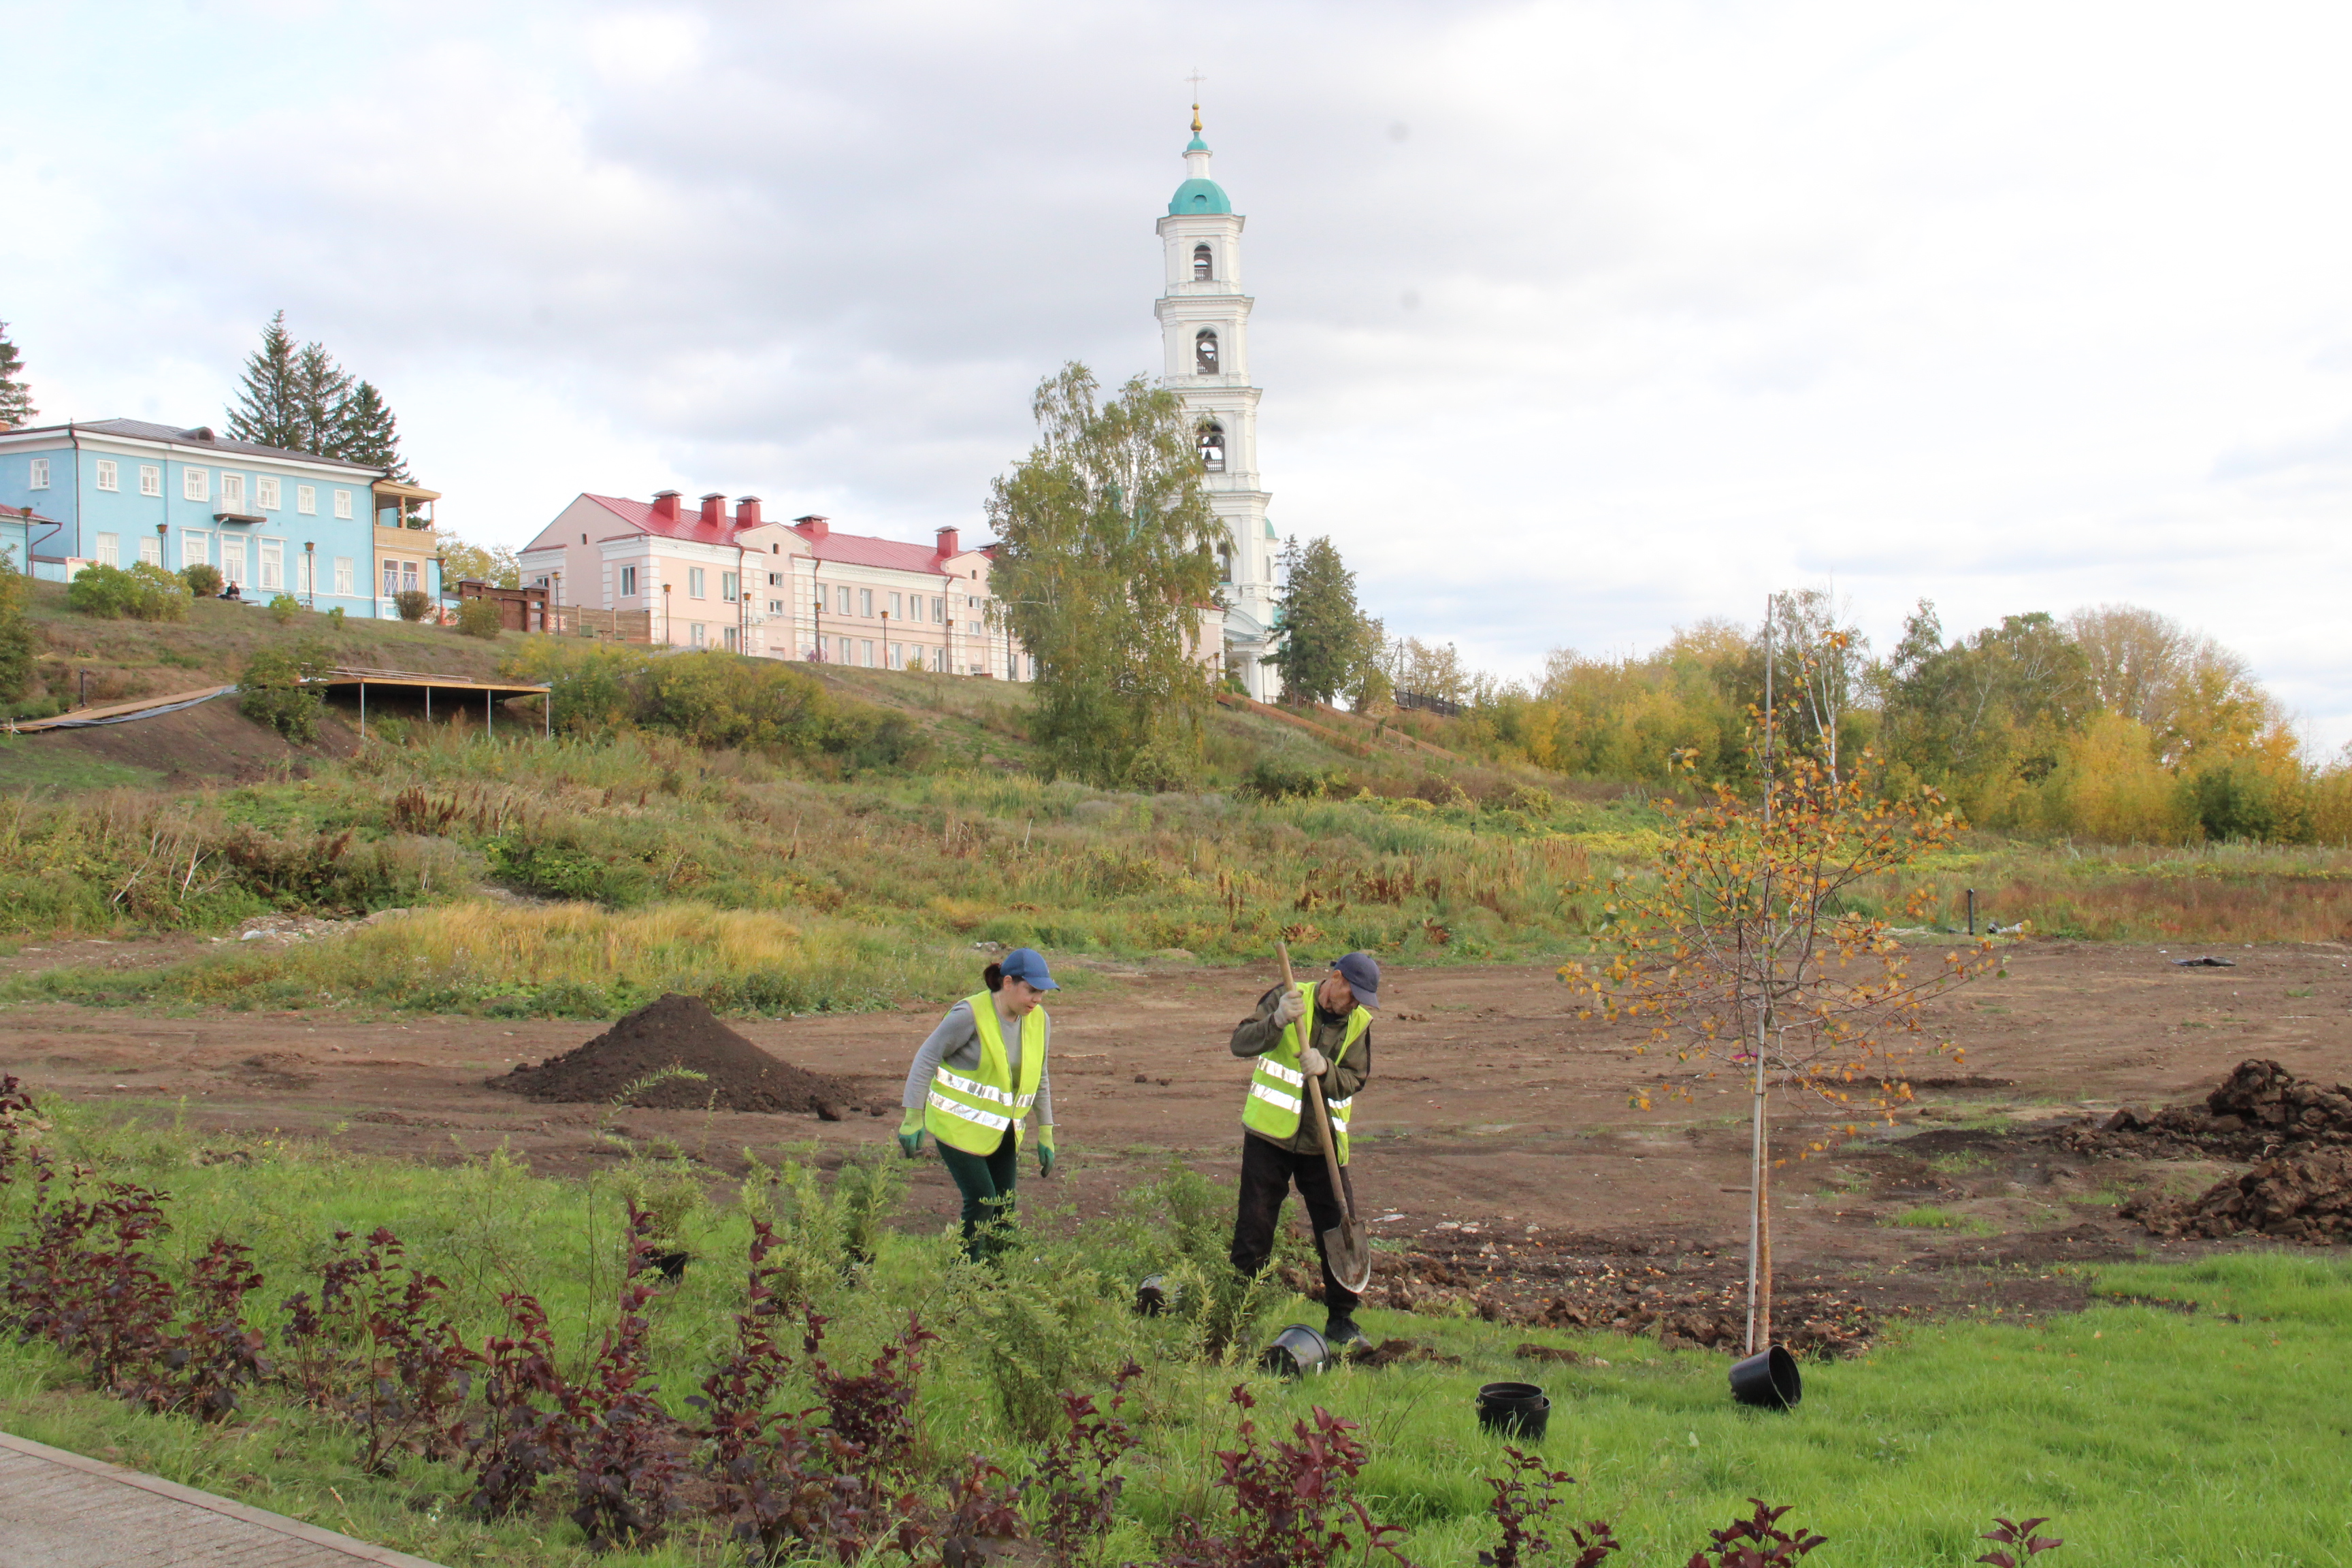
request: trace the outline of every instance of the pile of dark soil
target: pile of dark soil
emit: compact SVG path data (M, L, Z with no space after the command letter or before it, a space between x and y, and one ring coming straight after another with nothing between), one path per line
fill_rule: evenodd
M1376 1369L1392 1365L1411 1363L1461 1364L1461 1358L1442 1352L1423 1342L1408 1339L1391 1339L1374 1346L1361 1346L1347 1356L1349 1363L1358 1367Z
M858 1092L844 1080L810 1072L773 1058L722 1024L701 999L671 993L623 1018L604 1033L567 1053L488 1079L488 1087L547 1102L612 1102L632 1084L674 1065L703 1075L702 1081L673 1077L631 1097L627 1103L642 1108L698 1110L711 1103L729 1110L773 1113L812 1112L830 1118L858 1103Z
M2352 1145L2352 1086L2329 1087L2295 1078L2275 1061L2245 1060L2200 1105L2168 1107L2149 1115L2126 1106L2103 1121L2085 1120L2058 1131L2058 1141L2078 1152L2108 1157L2263 1159L2278 1151L2313 1145Z
M2263 1161L2244 1175L2219 1182L2196 1200L2185 1202L2153 1191L2130 1200L2118 1211L2159 1236L2219 1237L2252 1232L2311 1246L2352 1242L2352 1147L2321 1147Z

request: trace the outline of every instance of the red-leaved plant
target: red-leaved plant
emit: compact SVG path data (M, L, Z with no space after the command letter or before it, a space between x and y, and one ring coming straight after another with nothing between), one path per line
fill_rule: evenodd
M465 1449L464 1405L475 1357L446 1315L435 1311L446 1288L441 1279L405 1262L404 1246L389 1228L379 1227L356 1247L352 1231L335 1233L335 1251L322 1267L316 1307L306 1291L287 1300L288 1378L312 1402L345 1415L361 1433L360 1468L373 1474L389 1473L394 1452L413 1449L430 1460L454 1457Z
M509 1332L488 1336L481 1356L481 1412L466 1442L466 1460L474 1480L467 1507L478 1517L498 1519L529 1500L544 1477L570 1464L577 1395L557 1368L549 1321L539 1300L527 1292L509 1292L499 1298L509 1318Z
M1500 1531L1495 1550L1477 1553L1482 1568L1525 1568L1529 1560L1550 1551L1554 1543L1544 1532L1549 1515L1560 1500L1554 1489L1562 1484L1573 1484L1573 1478L1564 1471L1550 1471L1539 1458L1506 1446L1503 1474L1486 1478L1494 1493L1487 1507ZM1610 1524L1603 1520L1569 1528L1579 1552L1572 1568L1595 1568L1620 1549Z
M1810 1534L1801 1526L1793 1535L1777 1529L1777 1521L1790 1510L1790 1505L1773 1509L1760 1500L1750 1498L1755 1511L1748 1519L1735 1521L1727 1529L1711 1531L1712 1548L1694 1554L1685 1568L1784 1568L1825 1543L1826 1537Z
M575 1427L571 1445L577 1501L570 1515L595 1546L646 1544L661 1534L675 1500L679 1468L668 1443L671 1423L655 1398L656 1388L649 1379L649 1321L643 1313L656 1289L641 1279L652 1261L654 1217L631 1201L628 1211L629 1247L615 1327L605 1334L598 1356L574 1397Z
M243 1318L243 1299L263 1283L263 1276L252 1268L250 1247L217 1236L194 1264L180 1298L187 1308L183 1321L162 1336L161 1361L131 1393L155 1410L183 1410L207 1423L222 1420L237 1409L237 1389L268 1374L262 1331L247 1326Z
M1045 1537L1061 1564L1082 1562L1111 1530L1125 1477L1116 1472L1123 1458L1142 1441L1117 1414L1126 1401L1128 1386L1142 1371L1131 1358L1114 1377L1108 1412L1098 1410L1092 1396L1066 1392L1060 1395L1066 1421L1065 1430L1049 1440L1036 1468L1034 1481L1045 1493Z
M176 1292L157 1272L148 1244L169 1228L161 1206L166 1195L134 1184L108 1182L88 1196L89 1169L76 1165L60 1172L50 1160L35 1159L36 1193L29 1234L5 1250L5 1283L0 1283L0 1316L25 1340L46 1339L68 1354L89 1358L93 1381L103 1389L136 1384L163 1352L163 1331L173 1315Z
M1218 1452L1222 1484L1234 1489L1236 1510L1230 1535L1208 1536L1192 1519L1183 1519L1174 1552L1163 1560L1162 1568L1318 1568L1349 1560L1368 1562L1377 1550L1402 1568L1412 1568L1392 1541L1405 1532L1402 1526L1376 1524L1350 1488L1369 1455L1350 1435L1359 1426L1316 1405L1309 1418L1294 1423L1294 1442L1275 1441L1270 1451L1261 1447L1249 1412L1255 1405L1245 1385L1235 1385L1228 1400L1239 1409L1238 1448Z
M2022 1556L2000 1549L1982 1555L1975 1561L1997 1568L2020 1568L2022 1562L2035 1555L2056 1549L2063 1543L2057 1538L2037 1536L2033 1532L2038 1527L2050 1521L2046 1516L2014 1521L1996 1516L1994 1530L1982 1534L1980 1538L1995 1542L2001 1547L2015 1546L2022 1548Z

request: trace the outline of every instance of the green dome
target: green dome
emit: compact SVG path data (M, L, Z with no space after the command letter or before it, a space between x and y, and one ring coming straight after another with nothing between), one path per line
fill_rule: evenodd
M1169 216L1202 215L1206 214L1229 215L1233 211L1228 196L1216 182L1203 178L1186 179L1178 188L1169 205Z

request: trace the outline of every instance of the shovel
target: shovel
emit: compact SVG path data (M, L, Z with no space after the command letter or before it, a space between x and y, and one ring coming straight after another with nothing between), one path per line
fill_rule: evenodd
M1321 1234L1325 1258L1334 1278L1349 1290L1361 1294L1370 1282L1371 1256L1357 1218L1351 1185L1346 1168L1338 1161L1328 1112L1318 1076L1303 1074L1315 1125L1331 1182L1343 1196L1343 1217L1339 1227ZM1286 943L1276 942L1286 987L1296 987Z

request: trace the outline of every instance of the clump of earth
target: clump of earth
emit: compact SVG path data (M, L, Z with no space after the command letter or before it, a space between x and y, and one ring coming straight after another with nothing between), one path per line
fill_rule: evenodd
M2256 1160L2295 1145L2352 1144L2352 1086L2326 1084L2297 1079L2274 1060L2244 1061L2200 1104L2168 1107L2148 1114L2127 1106L2100 1121L2085 1121L2062 1131L2061 1141L2084 1154L2162 1158L2203 1157Z
M2152 1189L2126 1202L2118 1212L2158 1236L2217 1237L2252 1233L2314 1246L2352 1241L2352 1087L2300 1080L2273 1060L2245 1060L2200 1105L2168 1107L2147 1116L2126 1107L2100 1122L2085 1121L2061 1133L2062 1140L2084 1153L2165 1158L2211 1156L2255 1161L2252 1170L2218 1183L2189 1199Z
M815 1113L830 1119L858 1101L858 1091L845 1080L808 1071L768 1054L729 1027L699 998L671 993L625 1016L602 1034L571 1051L489 1079L487 1086L541 1101L613 1103L633 1086L670 1068L683 1068L700 1077L671 1076L627 1096L626 1104L647 1109L698 1110L711 1104L721 1110L769 1113Z

